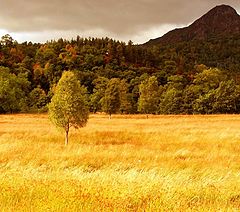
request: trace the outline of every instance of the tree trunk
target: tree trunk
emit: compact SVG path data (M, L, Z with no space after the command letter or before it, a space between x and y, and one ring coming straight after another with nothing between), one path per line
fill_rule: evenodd
M65 135L65 146L69 145L68 144L68 139L69 127L69 123L67 127L66 126Z
M111 119L111 112L109 115L109 119Z
M66 131L65 138L65 146L69 145L68 144L68 131Z

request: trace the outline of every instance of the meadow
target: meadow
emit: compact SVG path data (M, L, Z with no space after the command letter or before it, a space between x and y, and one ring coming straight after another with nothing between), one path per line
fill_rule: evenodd
M240 115L188 116L149 116L149 120L143 115L131 115L127 116L115 115L110 121L106 115L91 115L87 126L79 130L70 129L69 145L64 147L64 133L56 129L50 124L47 115L0 115L0 211L124 211L240 211Z

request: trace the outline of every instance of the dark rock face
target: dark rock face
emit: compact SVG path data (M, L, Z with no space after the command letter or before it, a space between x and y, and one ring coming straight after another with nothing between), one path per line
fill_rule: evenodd
M146 43L146 45L156 45L161 44L161 45L178 43L179 42L195 40L204 40L216 36L223 36L239 34L240 36L240 17L237 13L236 10L229 6L225 5L220 5L212 9L207 13L197 20L194 23L187 27L173 30L159 38L153 39Z

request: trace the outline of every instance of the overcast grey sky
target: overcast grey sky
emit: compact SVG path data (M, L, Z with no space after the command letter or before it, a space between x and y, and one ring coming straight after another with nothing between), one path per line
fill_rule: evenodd
M109 37L126 41L131 40L135 43L142 43L148 41L149 39L158 37L175 28L188 25L211 9L216 5L225 4L232 6L240 13L240 0L37 0L0 0L0 36L9 33L12 37L20 42L26 41L41 42L45 42L46 40L57 39L61 37L66 38L74 38L78 35L85 37Z

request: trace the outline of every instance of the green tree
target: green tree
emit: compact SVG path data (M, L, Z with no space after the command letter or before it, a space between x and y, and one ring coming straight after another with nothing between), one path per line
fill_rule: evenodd
M68 135L70 127L79 128L85 126L87 122L89 114L85 97L85 93L86 91L80 84L73 72L68 71L64 72L56 87L56 90L49 106L49 115L50 119L54 125L65 130L65 145L69 144L68 143Z
M169 87L161 96L160 104L159 106L159 110L161 114L180 114L182 111L183 100L182 99L182 91L175 88Z
M161 94L159 108L159 112L163 114L179 114L183 112L183 92L185 84L186 84L185 79L184 77L176 75L173 75L168 77L168 82L163 88L163 90Z
M216 101L215 96L216 98L216 90L219 87L220 83L226 81L226 76L223 72L216 68L209 68L211 69L204 70L196 75L194 81L193 79L193 83L196 91L197 89L198 91L198 98L196 98L192 105L194 114L195 113L208 114L214 113L214 102Z
M131 98L129 93L128 92L128 85L126 81L127 80L121 80L119 87L120 85L120 110L122 114L125 113L129 113L131 110L131 105L130 100Z
M220 83L221 82L226 80L226 76L223 72L216 68L209 68L211 69L204 70L200 73L196 75L194 80L193 83L200 86L203 93L208 93L209 90L218 88L218 87Z
M27 101L26 103L27 98L27 94L29 91L30 83L27 79L27 78L26 74L21 73L17 75L10 73L9 69L4 67L0 67L0 111L8 113L8 112L13 113L13 112L26 111L27 109Z
M221 114L228 113L236 113L237 111L237 103L239 100L239 98L240 94L234 81L232 80L227 80L229 81L224 81L220 83L219 87L215 90L215 99L213 103L213 112L216 113L223 113Z
M101 111L102 104L102 100L105 94L105 91L109 80L107 78L103 77L99 77L93 81L94 86L93 93L90 97L90 103L91 111L95 113L98 111Z
M35 88L30 92L29 97L29 106L30 106L32 111L41 112L41 111L45 111L47 109L46 106L48 102L48 99L46 94L45 91L38 86L39 87Z
M103 109L108 115L109 113L109 117L111 120L111 115L119 111L121 102L120 101L120 87L119 89L120 80L116 78L112 78L107 85L107 87L105 91L105 95L102 102L103 104Z
M177 66L176 62L171 60L168 60L164 62L164 71L167 71L165 72L171 75L176 74Z
M203 95L200 95L198 99L196 99L193 105L194 114L195 113L205 114L209 114L213 113L213 104L215 100L215 91L216 90L212 89L211 90Z
M183 94L183 113L190 114L194 114L194 110L196 102L196 101L199 97L200 92L201 90L200 85L195 85L191 84L184 89Z
M156 77L154 76L151 77L141 83L139 87L139 91L140 95L138 103L138 111L143 113L146 114L156 114L158 110L159 98L158 92L159 90L158 82Z

